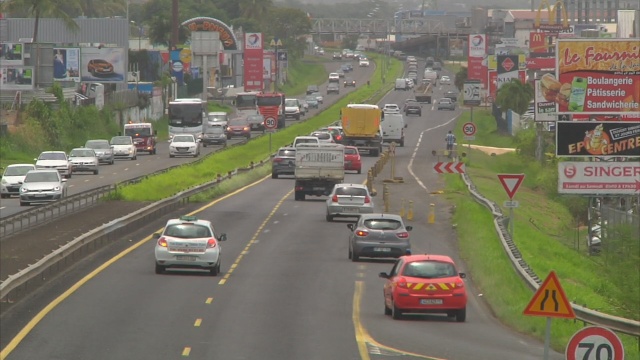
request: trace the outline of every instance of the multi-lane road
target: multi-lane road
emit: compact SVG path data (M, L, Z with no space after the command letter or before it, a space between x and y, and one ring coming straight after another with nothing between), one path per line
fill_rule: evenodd
M196 160L192 158L169 158L168 154L169 146L168 142L161 142L158 146L158 151L157 155L139 154L137 160L116 160L115 165L101 165L99 175L94 175L87 173L76 173L67 181L68 196L102 186L113 184L177 165ZM353 91L354 87L345 87L341 89L341 95L326 94L326 83L319 86L320 92L324 98L324 102L316 109L311 109L300 121L311 117L330 106L342 96ZM19 197L14 197L0 200L0 218L12 215L28 208L19 205ZM346 75L355 79L358 84L364 84L370 77L375 69L373 65L369 67L358 67L355 61L354 66L354 71ZM325 63L326 71L331 72L338 70L343 62L331 62ZM220 146L201 147L201 157L217 150ZM229 140L228 144L231 145L245 140L236 138ZM290 125L299 121L289 118L286 125ZM253 136L258 136L261 132L253 132ZM299 98L305 98L302 94Z
M540 343L503 326L490 314L473 282L473 273L467 279L469 298L466 323L457 323L435 315L411 316L398 322L383 314L382 281L376 274L391 269L392 261L351 262L347 256L347 220L325 222L325 198L313 198L302 202L293 200L293 178L272 179L268 178L198 209L194 215L212 220L218 230L228 234L228 241L223 244L222 274L215 278L202 273L173 272L161 276L154 273L153 243L149 235L162 227L167 219L157 219L130 236L132 246L86 278L43 310L18 334L14 324L3 321L3 358L10 359L279 359L390 359L400 357L417 359L532 360L542 358L543 348ZM431 169L431 151L443 144L446 131L451 129L460 110L453 112L437 111L425 104L422 117L407 117L406 147L396 149L396 167L406 183L394 185L393 194L408 199L426 198L440 180ZM436 225L416 220L411 234L414 252L442 253L454 257L464 272L464 264L457 255L455 236L442 210ZM381 102L402 104L411 92L392 92ZM366 175L348 174L345 181L362 183ZM371 166L376 159L365 156L365 167ZM382 198L375 197L376 207L381 210ZM563 355L552 352L550 359L562 359Z

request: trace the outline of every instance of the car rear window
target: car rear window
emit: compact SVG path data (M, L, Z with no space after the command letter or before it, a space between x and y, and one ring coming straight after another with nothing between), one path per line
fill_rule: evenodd
M431 278L438 278L456 276L457 274L455 267L450 263L438 261L416 261L406 264L403 270L402 275L414 277Z
M364 226L370 229L375 230L396 230L401 228L402 224L400 221L391 219L368 219L364 221Z
M356 149L350 148L345 148L345 154L347 154L351 155L356 154L358 153Z
M206 226L195 224L175 224L167 227L163 235L174 237L187 239L202 238L206 238L212 236L210 229Z
M278 156L287 157L295 157L295 150L279 150L278 155Z
M340 195L361 196L365 196L368 194L367 193L366 189L362 188L350 187L338 187L336 190L336 195Z
M325 140L330 139L331 135L328 133L314 133L312 136L316 137L321 140Z

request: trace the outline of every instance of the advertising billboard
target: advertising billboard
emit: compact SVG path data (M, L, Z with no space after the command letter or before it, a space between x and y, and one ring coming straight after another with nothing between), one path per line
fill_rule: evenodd
M498 77L497 70L489 70L488 73L489 96L490 96L494 99L496 99L498 87ZM526 81L526 71L524 70L519 70L518 72L518 76L521 81L521 82L525 83Z
M640 164L636 162L600 162L560 162L558 165L558 192L562 194L605 195L634 195L640 192Z
M609 121L605 122L587 121L558 121L556 128L556 155L569 157L596 156L635 157L640 156L640 123L634 122L615 122Z
M19 43L2 43L0 46L0 65L4 66L17 65L23 65L23 44Z
M481 80L484 89L488 88L487 67L486 60L488 44L487 43L485 34L472 34L468 36L468 80Z
M636 114L640 119L640 39L558 39L556 51L558 61L556 71L560 88L557 100L560 114L617 114L627 112Z
M488 70L498 70L498 56L512 55L510 54L505 54L503 55L487 55L487 66ZM527 70L527 60L525 54L514 54L517 59L517 65L519 70ZM555 59L554 61L554 68L555 66ZM515 58L512 59L515 61Z
M111 48L109 47L95 48L86 47L88 48L81 48L80 58L81 67L80 71L81 77L81 81L86 82L94 82L109 83L122 82L126 81L125 52L123 48Z
M549 122L557 120L557 104L555 101L555 94L549 92L547 88L543 86L542 78L541 80L535 80L534 87L535 92L534 97L534 120L536 121Z
M497 55L497 89L499 89L504 84L509 82L513 79L519 79L519 67L518 63L519 59L519 55Z
M263 38L262 33L245 33L244 50L244 91L259 91L263 90L264 71Z
M80 48L54 48L54 64L53 68L54 80L59 81L71 81L80 82Z
M34 67L0 67L0 87L4 90L28 90L33 89L33 77Z

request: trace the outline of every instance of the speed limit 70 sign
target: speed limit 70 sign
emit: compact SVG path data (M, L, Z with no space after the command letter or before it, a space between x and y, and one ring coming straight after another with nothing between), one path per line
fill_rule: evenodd
M614 332L606 328L594 326L590 326L582 329L575 333L567 345L565 356L566 360L624 360L624 349L621 341Z
M269 116L264 119L264 124L265 128L270 129L275 129L277 126L277 119L276 119L273 117Z

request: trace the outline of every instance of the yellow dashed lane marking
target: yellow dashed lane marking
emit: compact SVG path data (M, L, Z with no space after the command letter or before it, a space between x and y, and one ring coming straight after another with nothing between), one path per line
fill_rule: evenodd
M183 350L181 355L184 357L188 357L190 355L191 347L185 347Z
M207 304L211 304L213 300L213 299L214 298L210 297L206 299L205 303Z
M201 323L202 323L202 319L199 318L195 320L194 327L200 327Z

